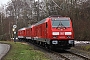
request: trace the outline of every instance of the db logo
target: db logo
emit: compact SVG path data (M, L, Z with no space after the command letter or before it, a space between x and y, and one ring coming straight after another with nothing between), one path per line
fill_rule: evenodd
M64 35L64 32L60 32L60 35Z

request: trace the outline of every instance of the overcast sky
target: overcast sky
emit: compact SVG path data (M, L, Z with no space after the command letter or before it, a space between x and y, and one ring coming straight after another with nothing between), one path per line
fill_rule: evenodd
M0 6L3 4L7 4L7 2L11 1L9 0L0 0Z

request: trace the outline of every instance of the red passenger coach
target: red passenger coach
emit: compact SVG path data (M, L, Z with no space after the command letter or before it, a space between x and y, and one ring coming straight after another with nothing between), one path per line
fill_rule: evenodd
M34 34L33 35L34 30L33 32L33 26L35 25L30 25L32 26L27 27L26 32L26 39L31 40L32 39Z
M30 25L26 30L26 39L31 39L32 33L32 29Z
M25 39L26 37L26 28L22 28L18 30L18 39Z
M73 46L74 46L74 34L72 24L72 22L69 17L62 17L56 16L52 16L50 17L49 17L40 21L41 22L36 23L34 27L34 35L33 39L37 42L50 48L55 48L64 49L68 49Z

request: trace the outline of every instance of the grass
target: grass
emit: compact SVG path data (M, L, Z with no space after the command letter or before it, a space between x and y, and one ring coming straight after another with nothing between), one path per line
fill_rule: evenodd
M39 51L40 50L35 50L34 48L29 45L25 43L18 42L14 43L15 42L8 42L10 41L6 42L8 41L2 43L7 43L11 45L11 49L10 50L7 54L3 59L4 60L51 60L47 58L44 53Z
M90 45L86 45L88 46L82 46L81 48L86 51L90 51Z
M81 46L77 46L74 48L80 49L86 51L90 51L90 44L88 45Z

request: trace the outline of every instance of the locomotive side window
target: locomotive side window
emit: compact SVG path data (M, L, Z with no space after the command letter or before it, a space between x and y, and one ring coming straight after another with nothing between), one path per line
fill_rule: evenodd
M48 26L47 21L46 23L46 29Z

